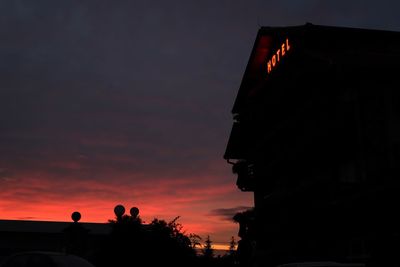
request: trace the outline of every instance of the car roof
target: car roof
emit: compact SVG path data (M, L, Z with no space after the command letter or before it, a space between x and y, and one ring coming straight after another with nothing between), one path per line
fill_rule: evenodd
M362 263L348 263L328 262L294 262L296 263L291 263L279 265L276 267L363 267L366 265Z
M21 252L13 254L6 258L6 259L0 266L8 260L15 258L32 255L44 255L48 257L54 262L57 267L94 267L94 265L89 262L85 259L75 255L58 252L40 251L28 251L24 252Z

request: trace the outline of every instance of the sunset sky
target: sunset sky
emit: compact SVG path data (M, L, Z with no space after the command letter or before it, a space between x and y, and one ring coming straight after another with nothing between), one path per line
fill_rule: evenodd
M113 217L113 206L123 204L128 209L133 206L139 207L141 217L148 223L154 218L171 220L178 215L187 232L210 237L216 243L230 242L230 236L235 236L239 227L230 220L234 214L253 205L252 193L242 193L235 185L236 178L231 172L231 167L222 158L232 125L231 109L238 89L259 27L302 25L308 22L325 25L370 28L400 31L400 1L296 0L265 1L243 0L160 1L40 0L5 0L0 2L0 219L12 219L70 221L70 214L76 210L82 212L82 222L105 222Z

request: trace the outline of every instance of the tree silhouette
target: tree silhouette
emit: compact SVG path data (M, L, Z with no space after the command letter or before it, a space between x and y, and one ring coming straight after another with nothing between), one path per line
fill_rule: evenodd
M191 233L190 235L189 233L189 237L191 244L192 249L196 249L197 247L201 247L201 243L200 242L202 238L199 235Z
M192 246L191 239L183 231L183 226L178 222L179 216L168 222L156 218L149 224L143 224L139 216L120 215L116 220L108 220L112 230L102 250L97 253L96 266L100 267L111 266L132 266L136 265L159 266L173 266L177 267L184 266L196 266L196 253Z
M154 219L148 226L149 239L151 244L151 249L154 255L158 257L152 257L154 264L165 265L184 266L191 265L196 259L196 254L192 246L190 238L183 232L181 223L177 222L179 218L178 216L168 223L164 220Z
M248 209L248 210L241 212L236 213L233 218L235 222L239 223L239 230L238 235L241 239L238 243L236 254L236 258L241 266L249 266L254 259L254 250L255 250L254 246L255 242L254 233L255 224L254 226L255 218L255 214L254 209Z
M214 257L214 249L212 247L212 242L209 235L208 235L205 241L205 245L203 251L203 256L208 259L210 259Z
M235 239L233 235L231 238L231 240L229 244L229 252L228 250L229 255L234 255L236 251L237 241L236 243Z

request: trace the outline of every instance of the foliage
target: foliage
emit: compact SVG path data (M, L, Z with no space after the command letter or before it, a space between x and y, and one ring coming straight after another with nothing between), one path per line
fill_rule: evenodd
M178 216L171 221L167 223L166 221L157 219L156 218L151 222L149 226L149 230L155 243L156 244L161 242L161 245L165 248L162 248L168 251L173 248L182 252L188 252L192 250L191 242L189 237L182 231L183 227L180 223L176 222L179 218Z
M191 245L192 249L196 249L197 247L201 247L201 243L200 242L202 238L199 235L191 233L190 235L189 233L189 238L191 242Z
M112 229L106 244L101 251L97 254L96 265L100 267L111 266L128 266L142 264L149 266L158 266L162 265L169 266L195 266L196 254L189 235L184 232L182 224L178 222L179 216L169 222L155 218L150 224L143 224L139 217L134 218L128 215L123 216L109 221Z
M231 240L229 244L229 254L231 255L235 253L235 248L236 250L237 243L232 235Z
M212 247L212 243L213 243L210 238L210 236L206 236L208 237L206 238L204 247L203 251L203 255L204 257L209 259L214 257L214 249Z

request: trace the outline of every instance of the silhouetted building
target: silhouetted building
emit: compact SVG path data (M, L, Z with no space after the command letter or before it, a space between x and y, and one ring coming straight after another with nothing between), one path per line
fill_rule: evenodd
M238 174L237 185L241 190L254 192L255 207L256 259L263 267L278 263L308 260L322 260L355 261L372 263L383 262L400 262L396 257L400 254L399 221L397 213L400 201L400 89L400 33L396 32L320 26L307 24L303 26L277 28L263 27L259 30L233 109L234 122L224 157L233 165L233 171Z
M64 252L74 254L88 258L105 239L107 235L111 232L111 228L109 224L103 223L76 223L60 222L38 221L6 220L0 220L0 260L7 256L18 252L33 251L41 251Z

